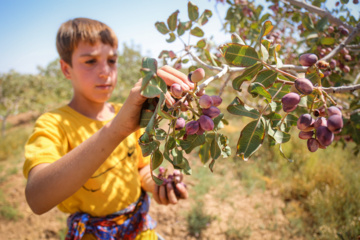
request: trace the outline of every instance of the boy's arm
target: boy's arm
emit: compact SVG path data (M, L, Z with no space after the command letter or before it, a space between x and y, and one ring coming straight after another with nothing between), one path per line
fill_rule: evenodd
M76 192L92 175L108 157L112 152L129 134L133 132L131 124L126 124L126 122L136 121L132 118L134 114L131 108L124 104L117 116L92 136L68 153L56 161L50 164L46 163L40 164L31 169L29 174L25 192L28 203L34 213L39 214L45 213Z
M37 214L45 213L57 205L76 192L92 175L96 171L112 152L126 137L139 128L139 121L142 105L147 99L140 94L141 83L140 79L131 90L129 96L114 119L85 141L55 162L50 164L45 163L37 165L30 171L25 191L26 198L31 209ZM174 82L184 82L189 89L191 85L188 81L186 75L181 73L174 69L166 66L158 70L158 74L169 86ZM175 101L170 97L167 101Z
M169 183L165 185L158 186L154 181L151 176L151 170L149 165L147 165L139 170L141 181L142 188L146 191L151 192L155 200L158 204L162 204L166 205L171 204L175 204L179 201L175 194L173 186L171 183ZM186 188L181 184L179 183L175 185L177 189L180 194L180 199L187 199L188 197L188 192Z

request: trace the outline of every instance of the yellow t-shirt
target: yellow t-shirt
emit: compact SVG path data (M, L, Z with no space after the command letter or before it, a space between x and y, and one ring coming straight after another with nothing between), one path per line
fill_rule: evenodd
M139 130L126 138L119 145L108 158L82 187L78 191L58 205L59 210L67 213L84 212L88 213L93 216L104 216L115 212L125 208L138 199L141 193L141 184L138 169L143 167L150 163L149 157L143 158L140 147L137 141L141 134ZM24 177L28 178L29 171L35 166L42 163L50 163L54 162L76 147L91 136L105 125L109 121L97 121L89 118L77 112L67 105L53 111L41 115L36 122L34 129L25 146L25 162L23 168ZM116 114L121 107L121 104L113 104Z

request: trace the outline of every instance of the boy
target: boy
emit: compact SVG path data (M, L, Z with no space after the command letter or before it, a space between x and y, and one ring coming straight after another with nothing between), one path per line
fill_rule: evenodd
M35 214L42 214L57 206L61 211L72 214L69 218L67 239L158 239L153 229L155 225L148 215L149 198L146 192L150 192L159 204L175 204L178 200L171 185L157 187L151 178L148 158L143 158L137 141L141 134L139 128L139 118L142 105L146 99L140 94L141 78L132 88L127 99L123 105L107 102L116 84L117 78L117 53L118 41L113 31L107 25L95 20L84 18L77 18L63 23L58 30L56 43L60 58L61 69L66 78L71 81L73 89L73 97L68 105L42 115L36 122L34 130L25 147L24 176L28 179L25 191L27 202ZM195 87L188 80L186 75L168 66L158 69L158 75L169 85L177 81L186 91ZM180 183L177 187L183 199L189 197L186 189ZM168 94L166 98L168 104L174 104L174 99Z

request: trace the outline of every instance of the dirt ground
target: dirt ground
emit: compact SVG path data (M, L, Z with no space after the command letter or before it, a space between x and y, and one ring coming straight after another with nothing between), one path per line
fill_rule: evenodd
M203 208L205 214L211 216L211 221L201 235L191 236L188 230L187 215L193 208L199 200L194 190L195 186L203 183L190 176L185 179L190 193L190 198L175 205L162 206L152 201L150 209L150 214L158 223L156 230L166 240L195 239L248 239L253 240L302 239L293 235L290 230L290 224L283 212L286 205L275 190L255 190L250 193L242 186L240 180L230 174L220 175L216 173L216 181L221 182L202 195L200 204ZM11 207L17 210L18 219L10 220L0 217L0 239L8 240L62 239L65 233L67 215L55 208L47 213L40 216L34 214L27 205L24 194L25 180L22 174L22 161L17 161L16 166L17 172L6 177L6 179L0 182L0 188L6 201L0 201L0 207ZM14 168L14 163L5 163L1 171L6 171L10 168ZM26 120L22 120L17 124L23 124Z
M284 202L277 196L276 192L266 191L258 191L248 194L239 182L231 180L234 189L233 193L228 195L225 199L219 200L218 193L214 188L203 196L204 208L205 213L214 217L211 222L203 232L201 236L189 236L187 228L186 213L191 210L195 200L191 198L176 205L160 206L153 200L150 209L150 215L158 222L157 232L166 239L234 239L267 239L271 240L282 239L299 239L292 236L289 232L289 222L283 214ZM26 202L24 195L24 191L25 181L20 170L17 174L11 176L4 182L0 186L10 206L16 207L21 215L17 220L10 220L0 219L0 239L34 240L32 239L60 239L61 235L65 229L66 225L66 215L55 208L43 215L39 216L32 213ZM237 230L237 237L230 238L229 234L225 234L231 229ZM193 186L190 178L187 184L190 190Z

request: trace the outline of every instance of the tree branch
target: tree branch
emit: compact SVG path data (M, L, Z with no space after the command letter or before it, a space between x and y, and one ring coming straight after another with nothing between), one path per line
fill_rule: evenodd
M223 71L221 67L215 67L204 62L199 58L191 51L190 50L186 50L196 62L197 62L201 65L211 70L219 71ZM286 64L279 68L279 69L287 71L293 70L297 72L306 72L308 67L291 65L292 64ZM245 70L247 68L243 67L229 67L229 69L228 71L232 73L233 72L241 72ZM271 65L271 67L276 68L276 65Z
M232 79L233 75L234 74L229 74L229 75L226 80L224 84L222 86L219 92L219 93L220 98L222 94L225 89L225 88L230 80Z
M330 23L332 23L338 26L342 25L350 31L354 31L355 29L355 28L342 21L338 18L334 17L331 13L325 10L315 6L309 4L304 1L294 0L284 0L282 1L288 2L295 6L303 8L310 12L314 12L315 13L321 17L327 17Z
M360 33L360 23L358 23L356 27L343 42L336 47L328 54L321 59L319 60L328 61L336 55L347 45L355 38L358 33Z
M198 86L197 91L201 91L199 90L206 88L213 80L218 79L225 75L228 71L229 69L228 65L225 65L224 63L222 70L222 71L217 74L212 76L204 81L203 83Z
M356 84L358 85L347 86L331 87L324 88L324 87L321 89L328 93L340 93L349 92L351 93L355 91L360 89L360 84Z

